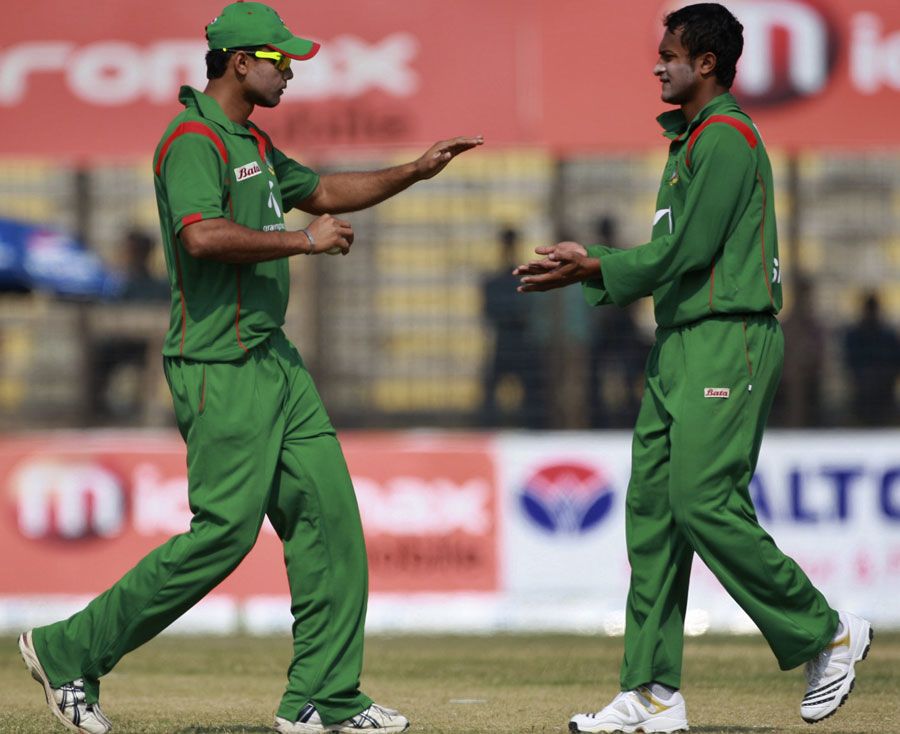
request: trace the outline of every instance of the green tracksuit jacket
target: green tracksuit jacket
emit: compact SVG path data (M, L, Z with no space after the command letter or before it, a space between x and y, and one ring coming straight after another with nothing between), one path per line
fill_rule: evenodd
M583 284L588 303L625 305L652 294L659 329L646 368L646 388L634 436L631 475L626 502L626 535L632 572L626 615L625 652L620 681L623 691L654 681L680 687L684 622L692 557L695 551L763 633L784 670L814 657L832 638L838 617L796 563L779 550L770 536L759 526L748 490L783 361L783 336L774 315L781 308L781 274L778 255L771 167L759 132L729 93L711 100L689 124L679 110L658 118L671 143L657 201L651 242L625 251L599 245L587 249L601 264L601 277Z
M658 119L671 141L669 158L661 182L650 243L625 251L602 246L589 247L590 255L601 258L602 279L585 284L586 295L592 306L610 302L622 307L639 298L653 295L657 324L662 327L679 326L716 314L777 313L782 305L781 285L771 166L758 131L729 93L713 99L688 125L680 111L667 112Z

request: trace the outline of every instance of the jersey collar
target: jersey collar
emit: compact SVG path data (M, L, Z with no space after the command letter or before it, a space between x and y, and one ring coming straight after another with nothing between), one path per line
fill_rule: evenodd
M213 122L232 133L252 137L252 133L246 128L234 122L227 117L218 102L213 98L188 85L183 85L179 91L179 101L186 107L193 107L205 118Z
M663 130L663 135L671 140L680 140L686 138L692 130L713 114L720 114L724 112L742 112L733 94L724 93L709 101L689 123L680 109L667 111L656 118Z

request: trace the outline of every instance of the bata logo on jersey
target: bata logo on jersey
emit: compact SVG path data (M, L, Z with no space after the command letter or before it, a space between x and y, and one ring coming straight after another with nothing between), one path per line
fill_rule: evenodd
M491 486L485 479L472 479L460 482L442 478L398 477L382 482L354 475L353 482L367 534L412 535L435 535L461 532L473 535L486 535L492 529Z
M526 481L519 495L520 506L529 520L545 531L552 533L569 534L579 534L587 532L599 524L607 515L612 507L615 494L611 484L604 475L591 466L578 463L560 463L546 466L536 471Z
M729 8L744 26L744 49L738 67L734 90L741 100L756 106L773 106L792 102L822 93L836 74L838 61L847 60L850 82L861 94L874 94L886 89L900 92L900 29L886 29L883 17L874 12L863 11L848 15L848 22L839 25L825 9L825 4L819 0L723 0L721 4ZM665 11L669 12L683 6L682 2L666 3Z
M90 537L108 538L119 534L125 522L125 493L121 482L117 476L98 464L42 459L26 463L12 478L12 487L17 503L17 522L20 533L25 537L33 539L50 538L72 540Z
M145 46L123 41L99 41L81 46L69 41L26 41L9 46L0 53L0 106L14 106L23 102L36 79L45 75L61 75L70 93L83 102L108 108L143 101L171 106L182 83L202 89L205 85L205 64L206 42L189 40L164 40ZM418 38L409 33L395 33L373 43L348 34L326 41L313 62L303 65L303 82L288 87L284 101L294 101L355 97L376 89L397 97L411 96L419 88L419 76L413 67L419 52Z
M730 388L712 387L706 387L704 390L704 398L728 398L730 395Z
M252 162L234 169L235 181L240 182L260 174L262 172L258 163Z

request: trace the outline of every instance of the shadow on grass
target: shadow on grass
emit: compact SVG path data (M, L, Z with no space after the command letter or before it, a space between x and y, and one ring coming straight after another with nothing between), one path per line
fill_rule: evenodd
M174 734L270 734L274 731L271 727L255 725L244 725L237 724L233 725L211 726L191 726L177 730Z
M734 726L727 726L723 727L715 726L699 726L691 725L690 732L693 734L697 733L702 734L778 734L778 729L766 726L758 727Z

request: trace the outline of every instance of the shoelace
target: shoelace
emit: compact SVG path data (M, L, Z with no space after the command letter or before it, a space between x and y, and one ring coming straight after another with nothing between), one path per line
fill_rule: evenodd
M374 703L364 710L350 719L350 721L355 727L362 728L378 728L379 723L374 717L370 715L370 712L381 713L380 707L377 707Z
M63 694L59 703L59 709L64 712L71 708L71 720L77 726L81 720L81 713L80 706L84 704L85 695L83 685L80 680L71 682L57 689ZM85 709L92 712L92 705L85 705Z

